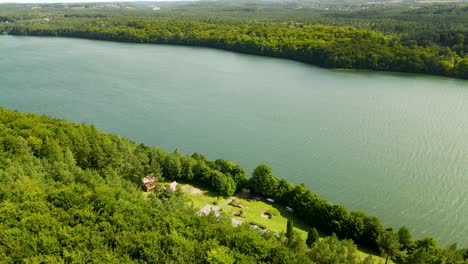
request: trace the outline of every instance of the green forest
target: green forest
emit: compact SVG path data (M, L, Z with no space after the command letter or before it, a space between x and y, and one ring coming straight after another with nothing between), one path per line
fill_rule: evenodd
M344 206L330 203L313 193L302 184L295 186L275 176L267 165L259 164L249 178L241 166L225 159L208 160L201 154L183 155L178 150L171 152L135 143L119 136L99 132L93 125L77 124L34 114L27 114L0 108L0 263L111 263L115 262L132 263L377 263L370 257L363 259L358 256L357 244L366 246L398 263L464 263L468 258L468 249L457 249L456 244L446 248L440 247L435 239L431 237L414 240L406 226L396 230L383 226L378 218L368 216L362 211L348 212ZM252 229L246 224L233 228L229 217L200 216L181 191L165 191L161 184L147 195L141 190L141 177L153 173L161 180L175 180L203 186L223 196L231 195L241 188L250 188L256 194L274 198L284 205L293 207L298 216L312 226L306 241L297 235L288 227L286 233L277 235ZM317 229L330 236L317 240Z
M161 10L156 11L142 4L121 4L117 7L85 5L47 5L43 6L19 5L5 5L0 12L0 31L14 35L58 36L141 43L172 44L209 47L244 53L289 59L329 68L337 68L420 73L468 79L468 4L437 4L417 6L399 5L335 5L331 3L326 7L311 2L297 3L242 2L236 3L219 1L215 3L210 2L167 4L162 4Z

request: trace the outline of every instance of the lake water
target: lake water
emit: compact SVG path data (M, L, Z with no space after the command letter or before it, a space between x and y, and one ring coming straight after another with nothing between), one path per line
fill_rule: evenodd
M120 134L133 140L171 150L178 148L185 153L201 152L211 159L224 158L235 161L250 171L260 162L272 166L274 174L296 183L303 182L316 193L333 202L340 203L353 210L360 209L381 218L383 223L396 227L407 225L417 237L433 235L445 245L458 241L460 246L468 246L468 81L416 75L328 70L285 60L244 55L209 49L171 46L129 44L72 39L0 36L0 106L21 111L41 113L74 121L92 123L103 131Z

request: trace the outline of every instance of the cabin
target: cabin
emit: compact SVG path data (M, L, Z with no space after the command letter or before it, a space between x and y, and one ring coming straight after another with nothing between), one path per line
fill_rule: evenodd
M169 188L173 191L175 192L177 189L177 185L179 184L175 181L171 183L170 182Z
M143 191L148 192L155 188L156 188L157 180L157 179L154 174L149 174L151 175L148 175L143 178L142 179L142 187Z

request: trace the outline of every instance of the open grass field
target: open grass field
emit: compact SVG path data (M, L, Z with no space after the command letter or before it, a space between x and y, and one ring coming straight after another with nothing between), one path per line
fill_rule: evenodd
M219 197L214 193L185 184L181 184L182 189L193 202L194 207L201 208L207 204L219 206L221 212L247 223L254 222L267 227L267 229L277 233L285 233L286 231L287 219L292 219L294 223L296 231L301 235L304 240L307 236L308 226L293 214L289 212L281 205L273 203L268 203L262 200L258 201L253 200L249 201L248 199L237 197L231 197L227 198ZM274 211L275 208L280 214L270 219L263 214L268 211ZM228 204L233 199L239 202L243 208L241 209ZM242 210L246 218L238 217L234 216L234 213L238 212Z
M257 200L251 200L236 196L226 198L222 197L218 197L215 193L194 186L189 184L179 184L182 190L196 209L200 209L207 205L217 206L220 212L246 223L254 222L264 226L269 230L278 233L285 233L286 231L287 219L293 219L295 230L304 240L307 236L307 233L310 227L292 213L288 211L282 206L276 203L268 203L265 199ZM363 259L370 255L371 255L381 263L385 263L385 259L362 250L359 250L359 256ZM264 212L275 209L280 213L276 216L273 216L271 219L264 216ZM234 199L242 205L243 209L227 204L233 199ZM234 216L234 213L238 212L242 210L245 218ZM323 237L324 233L319 235ZM388 263L392 263L390 259Z

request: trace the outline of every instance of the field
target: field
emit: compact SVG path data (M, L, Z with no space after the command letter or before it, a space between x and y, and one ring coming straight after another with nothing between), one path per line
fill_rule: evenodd
M182 189L193 202L194 208L201 208L208 204L218 206L220 211L239 220L247 223L254 222L265 226L270 230L277 233L285 233L287 223L287 219L292 219L296 230L304 240L307 235L308 227L304 222L297 218L294 214L289 212L282 206L272 203L268 203L263 200L251 200L237 196L227 198L219 197L214 193L204 190L195 187L187 184L181 184ZM269 218L264 215L264 212L278 210L279 215ZM242 205L242 209L228 204L233 198ZM238 217L232 215L238 211L242 210L246 218Z
M190 201L197 210L209 205L218 207L220 212L232 217L245 223L253 222L259 224L276 233L285 233L286 231L287 219L293 219L295 230L303 239L306 239L309 226L292 213L288 211L282 205L267 202L266 199L262 198L260 200L250 199L242 195L238 195L226 198L217 196L215 193L199 188L189 184L179 184L181 189L190 200ZM268 211L273 211L277 210L279 214L270 218L265 217L264 213ZM371 254L364 249L359 249L360 258L364 259ZM228 204L234 198L236 202L240 202L242 209ZM234 216L234 213L239 212L241 209L245 217L246 218ZM380 263L384 263L386 259L375 256L374 258L378 258ZM324 233L319 235L324 238ZM389 263L394 263L389 260Z

